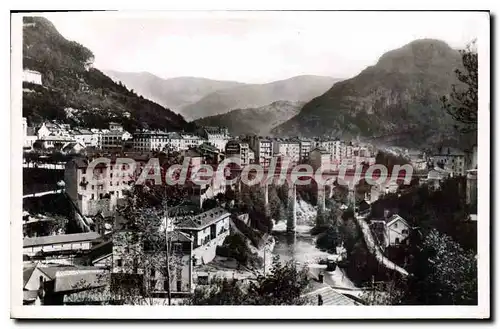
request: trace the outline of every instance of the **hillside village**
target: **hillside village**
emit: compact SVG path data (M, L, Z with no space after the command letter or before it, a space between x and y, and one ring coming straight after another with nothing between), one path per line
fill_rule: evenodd
M23 70L23 304L28 305L88 305L117 304L148 305L240 303L256 304L359 305L400 304L438 303L477 304L477 279L465 288L440 280L454 275L453 261L466 281L474 276L477 248L477 144L461 148L447 140L432 147L409 147L376 143L360 134L354 136L320 125L320 129L303 129L307 134L295 134L304 123L302 110L267 136L252 134L234 134L224 125L203 126L203 119L188 123L182 116L135 93L92 67L91 54L72 44L82 57L76 66L66 57L46 58L50 52L44 49L38 59L31 55L45 29L54 35L48 44L64 48L67 42L47 19L25 18L25 46L30 46ZM339 183L277 186L241 184L241 173L258 164L270 178L275 176L276 164L309 165L315 170L331 164L340 165L352 172L359 167L366 171L373 165L384 165L391 171L395 166L410 165L414 172L410 183L404 185L400 177L371 187L364 179L349 188ZM237 179L230 185L216 179L197 185L191 178L183 185L136 184L151 159L158 159L162 173L188 159L189 174L203 165L217 166L230 157L239 161L239 168L230 168L228 176ZM294 285L271 301L263 299L270 284L275 284L276 273L293 277ZM438 243L451 260L434 265L439 256L424 255L418 247L435 248ZM316 254L306 261L298 260L296 248L298 240L307 242ZM97 158L110 159L91 169L95 182L86 180L90 163ZM435 286L464 293L450 297L429 288ZM137 166L124 175L125 166L118 158L132 159ZM395 285L406 299L390 295L389 285ZM334 93L345 85L341 82L326 92ZM415 273L418 264L425 264L425 272ZM312 104L306 105L305 110L318 111ZM291 256L288 262L273 257ZM378 126L376 133L391 130ZM287 134L273 134L285 128ZM415 293L423 289L428 295Z

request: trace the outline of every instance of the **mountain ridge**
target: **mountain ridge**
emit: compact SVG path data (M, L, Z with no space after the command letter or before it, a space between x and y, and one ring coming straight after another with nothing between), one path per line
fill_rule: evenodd
M226 113L202 118L194 121L196 125L213 126L223 126L228 128L229 132L233 135L247 135L251 134L265 136L270 134L271 129L284 122L299 112L305 102L294 102L280 100L262 107L254 108L238 109L232 110Z
M379 59L375 65L366 68L353 78L338 82L323 94L309 101L297 115L281 125L273 129L272 133L278 135L300 135L304 136L321 135L334 135L346 137L365 137L395 134L408 131L408 141L395 141L410 144L419 143L415 138L417 132L423 134L424 142L440 139L455 138L452 128L452 120L441 107L440 97L450 92L452 84L458 83L454 70L461 67L461 57L458 51L453 49L442 41L431 39L420 39L385 53Z
M187 105L196 102L209 93L228 88L239 86L245 84L240 82L227 80L217 80L201 77L196 77L184 76L165 79L147 71L137 72L124 72L113 70L104 70L114 81L119 81L140 94L144 97L152 100L164 106L171 108L179 114L183 114L182 108Z
M131 130L144 127L177 130L191 130L195 128L181 116L157 104L138 95L121 84L116 83L98 69L93 68L94 55L92 51L75 41L68 40L61 35L51 21L43 17L29 17L23 17L23 68L38 71L42 76L42 86L29 83L23 83L23 116L28 118L30 124L43 122L45 120L56 120L76 126L92 128L106 128L110 121L122 123L126 129ZM69 108L72 116L67 115Z
M275 81L263 84L248 84L218 91L207 95L197 102L184 107L183 114L190 119L195 120L203 117L226 113L233 109L256 108L264 106L278 100L299 101L307 101L321 94L340 80L332 77L309 75L301 75L287 79Z

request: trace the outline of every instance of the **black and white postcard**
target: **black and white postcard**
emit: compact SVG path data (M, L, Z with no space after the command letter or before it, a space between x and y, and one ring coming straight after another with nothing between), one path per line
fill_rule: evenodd
M11 316L15 318L66 318L257 319L462 318L490 318L490 84L490 16L488 11L210 11L104 12L24 12L11 14L12 211L11 216Z

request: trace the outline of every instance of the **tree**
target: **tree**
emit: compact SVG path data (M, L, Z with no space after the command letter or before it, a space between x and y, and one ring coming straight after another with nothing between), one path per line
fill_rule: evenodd
M440 305L477 305L477 261L476 257L472 251L465 251L458 243L454 241L448 236L440 233L436 230L432 230L425 238L415 254L410 265L410 270L414 275L409 279L408 288L402 302L407 304Z
M301 297L308 286L309 282L306 268L298 269L294 261L290 261L283 263L279 262L279 257L273 258L273 266L269 275L265 276L261 275L255 281L246 285L236 280L218 279L212 281L210 286L206 288L197 287L187 303L191 305L302 305L307 303L306 299Z
M455 126L460 132L471 132L477 130L478 100L478 66L476 45L474 40L464 49L460 51L464 70L456 69L455 72L459 81L461 82L461 86L452 85L452 91L450 97L444 96L441 99L443 107L451 117L460 124Z
M125 205L120 206L117 210L119 220L116 221L113 236L113 248L122 255L124 272L119 275L113 273L111 282L112 292L118 300L123 300L128 304L153 304L155 300L153 290L148 285L144 286L144 281L137 274L139 268L145 273L152 270L159 273L168 283L171 288L175 276L170 273L176 273L176 269L182 266L182 253L177 253L170 246L169 232L165 231L165 216L168 200L162 206L154 208L151 204L151 194L155 189L137 188L126 200ZM157 204L153 199L153 204ZM152 282L154 278L147 283Z

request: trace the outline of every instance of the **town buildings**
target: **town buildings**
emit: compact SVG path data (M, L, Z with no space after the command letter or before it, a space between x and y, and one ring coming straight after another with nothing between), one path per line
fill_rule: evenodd
M444 169L448 171L452 174L458 176L464 176L465 174L466 163L465 160L465 152L461 150L454 148L446 147L442 147L434 151L432 155L432 160L435 167L439 167Z
M35 84L42 85L42 76L40 72L32 70L24 69L23 72L23 82L31 83Z
M73 129L72 134L74 137L75 141L80 143L84 145L86 147L99 147L99 143L100 137L97 133L95 133L88 129L78 128L80 129Z
M240 160L240 164L243 166L253 162L254 157L254 153L249 147L248 143L237 140L231 140L226 144L225 151L226 158L237 158Z
M407 244L411 228L409 224L402 217L397 214L394 214L391 216L388 215L388 211L385 211L383 219L379 220L371 220L370 226L376 237L378 241L376 242L381 246L385 248L392 246L398 246L402 244Z
M309 157L309 161L311 165L315 171L319 168L325 168L331 164L331 155L328 151L321 147L315 147L310 153Z
M64 253L69 251L73 252L90 250L95 241L100 238L100 234L93 232L86 233L68 234L37 237L28 237L23 239L23 254L30 256L34 256L40 254L44 254L46 255L51 254Z
M171 231L167 233L166 242L161 250L152 249L147 244L145 245L144 276L145 289L149 295L161 297L166 297L170 288L170 293L178 296L191 293L194 288L192 280L193 274L193 242L191 236L179 231ZM167 272L167 266L169 266L169 272ZM169 257L167 258L167 252Z
M106 213L113 210L116 206L118 199L123 198L125 191L130 189L129 183L137 177L133 174L125 174L125 172L120 173L122 177L116 177L118 169L113 167L115 164L112 162L109 166L103 163L97 165L94 169L93 173L87 173L87 169L89 160L81 157L76 157L66 163L64 176L65 186L65 190L70 199L77 207L82 216L92 216L103 211ZM123 164L124 167L128 168L128 164ZM88 177L93 177L90 181Z
M32 148L34 143L37 139L38 138L35 132L33 127L29 127L27 121L27 120L24 116L22 119L23 143L23 148L27 148L30 149Z
M216 147L220 151L224 151L227 143L230 138L229 133L227 128L223 127L203 127L201 130L200 136L208 141L208 143Z
M275 155L280 155L288 159L290 165L294 165L298 164L301 158L301 154L300 153L301 149L301 145L299 139L286 139L276 138L273 142L273 150Z
M221 208L217 207L187 219L175 225L176 229L187 234L192 237L193 243L193 256L196 264L206 264L214 259L216 251L216 247L222 244L225 238L229 235L230 213Z
M270 166L271 160L273 156L273 142L271 138L265 137L255 136L251 136L248 140L249 145L251 149L255 152L255 161L264 168L268 168Z
M304 163L308 161L310 152L314 147L313 148L313 143L311 140L307 139L300 139L299 142L299 148L300 146L299 155L299 161L302 163Z
M129 132L125 131L121 125L116 123L111 122L109 125L109 131L102 132L99 137L100 137L98 144L99 148L105 151L112 151L123 150L124 142L131 139L132 135Z

